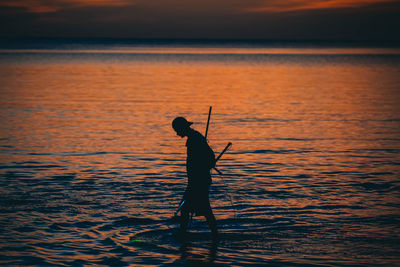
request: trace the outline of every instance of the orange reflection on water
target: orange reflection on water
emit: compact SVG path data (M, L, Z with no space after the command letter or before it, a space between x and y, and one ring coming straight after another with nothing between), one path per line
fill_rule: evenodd
M38 151L70 152L120 151L129 152L132 148L135 152L160 151L167 153L183 152L170 127L170 120L177 115L183 115L196 122L194 128L204 131L207 109L209 105L214 106L210 136L211 144L217 150L222 149L227 141L236 139L235 149L240 151L260 148L281 149L284 138L307 139L338 139L334 142L322 142L317 145L341 150L336 143L345 140L341 145L346 146L347 139L358 138L366 133L365 124L357 122L365 120L381 119L381 115L392 117L399 111L393 109L395 99L386 95L395 93L397 78L385 74L391 72L390 65L377 70L359 65L328 65L316 62L306 65L278 63L248 64L235 63L230 64L203 62L190 63L164 62L129 62L125 64L61 64L37 66L2 66L4 90L11 96L2 100L2 106L12 109L18 107L24 111L22 117L12 118L7 122L9 126L2 129L3 136L18 136L23 144ZM351 146L364 147L369 143L353 142ZM309 143L291 143L296 149ZM380 134L370 131L369 138Z
M236 155L226 155L226 161L221 161L227 168L233 164L256 164L257 175L262 175L261 163L280 163L287 167L276 169L280 175L294 175L302 170L291 165L312 166L306 173L317 175L322 169L332 169L330 151L344 151L351 149L385 148L388 143L378 138L394 138L398 132L393 128L382 134L363 122L394 118L399 111L398 106L394 105L396 90L397 78L389 73L394 71L390 65L383 65L376 69L358 64L327 64L317 61L300 64L282 61L276 62L223 62L129 61L122 64L110 62L93 64L89 61L80 63L1 66L3 90L8 97L1 99L3 116L10 116L13 109L20 111L6 121L6 127L2 128L2 137L14 136L17 148L38 154L55 153L62 155L72 155L70 159L77 162L95 162L95 169L119 168L119 173L128 176L153 172L132 168L139 163L150 170L156 166L157 172L171 173L185 169L175 164L184 164L184 141L176 137L170 126L170 122L175 116L182 115L195 122L194 127L203 133L209 105L214 107L209 134L210 143L216 152L221 151L228 141L233 141ZM287 150L316 151L308 154L274 153ZM267 154L249 154L244 151L265 150ZM25 155L10 155L13 159L36 157ZM137 154L130 160L117 153ZM155 157L154 160L134 161L135 157L140 158ZM233 171L247 175L252 172L239 169ZM364 137L378 140L373 142L359 141ZM364 159L351 158L354 164ZM172 164L167 164L169 159L178 160ZM96 155L100 152L115 154ZM385 120L380 125L385 128Z
M361 217L369 223L371 214L387 219L399 212L395 209L400 197L396 194L399 142L398 106L400 77L397 62L366 55L361 57L325 56L256 57L243 54L225 57L204 55L188 56L184 54L125 58L94 53L91 57L67 55L48 55L43 59L27 59L0 65L1 100L0 117L2 121L0 136L3 190L15 209L21 209L21 215L15 213L15 226L39 236L47 228L53 242L60 242L53 236L72 242L69 259L99 260L93 253L103 253L111 258L110 247L122 246L122 251L142 251L126 244L131 233L166 227L181 198L186 185L185 166L185 140L177 137L170 124L174 117L183 116L194 122L194 128L204 133L209 105L214 107L208 134L210 144L217 154L231 141L234 145L217 164L224 176L214 174L210 197L212 206L223 231L245 239L239 246L254 249L247 253L236 251L234 262L242 256L266 260L268 255L254 253L278 244L278 251L274 257L287 260L295 249L304 255L314 255L311 249L296 244L308 244L314 240L318 249L331 253L335 244L324 241L358 234L374 238L378 234L392 236L389 219L364 225ZM214 250L189 246L185 252L187 260L212 261ZM255 238L262 239L266 230L275 233L275 239L260 240L261 249L251 241ZM35 219L39 221L40 229L23 229ZM255 230L255 235L241 235L246 226ZM54 251L41 250L43 242L38 245L37 256ZM347 222L352 231L342 232L342 222ZM233 250L225 247L222 254L230 257ZM176 252L166 256L177 260ZM150 254L158 256L163 253L154 251ZM297 230L299 225L309 232ZM240 220L231 220L237 213ZM288 230L280 227L284 223Z

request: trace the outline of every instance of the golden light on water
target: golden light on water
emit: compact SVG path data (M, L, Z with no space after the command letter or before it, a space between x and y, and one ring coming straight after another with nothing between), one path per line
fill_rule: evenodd
M9 213L14 222L8 226L10 231L29 245L36 257L51 258L56 263L66 260L99 263L104 257L114 259L113 248L121 249L121 261L149 263L148 257L165 257L176 262L186 254L188 261L202 258L201 262L230 260L232 264L256 260L265 262L276 259L299 263L299 255L330 259L343 258L353 264L355 260L342 255L359 255L357 235L364 236L368 242L361 244L375 252L380 243L369 242L379 235L392 236L394 227L391 218L397 214L395 210L398 163L399 70L396 61L397 54L372 50L357 53L326 51L280 50L259 53L258 49L228 50L223 53L208 48L194 52L190 49L173 48L164 53L159 49L102 52L92 51L71 53L66 51L36 53L32 50L13 54L13 59L0 63L1 111L0 144L4 193L10 206L3 207L19 211ZM127 242L134 233L146 233L164 246L171 226L169 221L182 195L186 183L185 170L185 140L177 137L170 124L174 117L183 116L194 122L194 128L204 134L209 106L213 106L208 141L217 154L230 142L234 145L217 164L224 176L213 175L211 202L225 238L216 255L212 247L188 246L181 255L168 249L158 253L147 252L145 247ZM64 248L70 255L58 255L48 243ZM203 225L196 218L193 228ZM393 246L389 250L379 251L382 259ZM338 245L337 239L347 246ZM314 260L303 259L308 264ZM16 258L21 254L12 252Z

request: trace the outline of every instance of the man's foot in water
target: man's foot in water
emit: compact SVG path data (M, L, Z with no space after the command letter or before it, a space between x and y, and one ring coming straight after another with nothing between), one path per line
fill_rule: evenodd
M187 239L188 235L188 231L187 233L186 229L183 229L179 228L178 230L177 228L174 234L174 235L177 239L182 241L183 240Z

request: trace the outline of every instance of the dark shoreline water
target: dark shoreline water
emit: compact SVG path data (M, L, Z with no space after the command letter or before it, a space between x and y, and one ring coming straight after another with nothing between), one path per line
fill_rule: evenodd
M0 121L0 264L5 266L26 265L137 265L188 266L198 264L225 266L271 265L276 266L394 266L400 264L400 109L400 62L398 52L381 53L387 48L351 50L341 47L323 48L323 53L304 47L278 47L274 50L246 47L184 47L171 45L158 47L134 46L121 51L119 45L83 43L72 49L50 45L41 49L30 44L17 49L39 49L35 51L0 51ZM185 141L176 136L170 125L173 118L182 115L195 122L194 128L203 133L210 104L213 108L209 138L210 145L218 154L230 140L234 145L217 165L225 176L214 174L210 198L221 232L221 240L215 244L211 240L203 218L194 218L188 240L184 243L173 235L177 225L170 221L185 188Z
M252 48L267 47L290 48L400 48L400 41L347 41L343 40L329 41L307 40L251 40L229 39L140 39L96 38L7 38L0 38L0 49L49 49L66 48L95 47L130 46L140 46L153 47L162 46L185 47L205 48L210 47L235 47Z

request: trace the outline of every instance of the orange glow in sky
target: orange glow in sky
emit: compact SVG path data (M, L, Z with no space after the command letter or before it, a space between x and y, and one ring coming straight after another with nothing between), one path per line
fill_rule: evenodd
M176 40L188 39L197 40L306 40L392 41L400 41L399 24L400 0L217 0L60 0L0 0L0 37L8 37L94 38L123 38L151 40L155 39Z
M131 4L131 1L127 0L60 0L53 1L33 0L22 0L18 1L12 0L5 0L0 2L0 6L14 7L18 7L23 8L30 12L35 13L48 13L55 12L61 10L65 8L84 7L91 6L123 6Z
M370 4L388 2L393 2L390 0L268 0L259 0L239 5L244 12L270 12L275 13L302 10L326 9L333 8L355 8L365 6ZM12 0L5 0L0 2L0 6L15 7L23 8L32 13L49 13L58 11L66 8L87 7L93 6L102 7L131 6L135 4L135 1L129 0L59 0L55 1L37 0L22 0L18 1ZM169 5L180 4L174 1L159 1L159 5L153 0L149 0L148 3L152 5L161 7ZM198 3L186 3L183 7L189 7L193 5L198 5ZM210 9L213 6L209 3L205 2L204 5L210 5ZM227 2L228 6L231 3Z
M284 12L302 10L324 9L335 8L355 8L364 6L376 3L388 2L392 1L384 0L381 1L377 0L288 0L284 1L276 0L271 1L265 1L258 7L253 8L249 8L248 11L259 12Z

